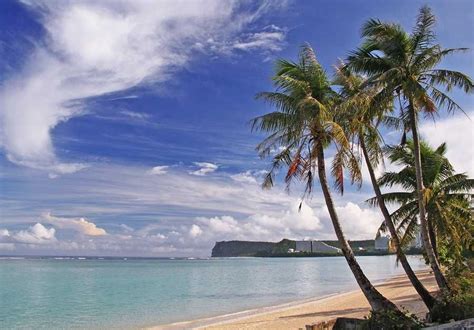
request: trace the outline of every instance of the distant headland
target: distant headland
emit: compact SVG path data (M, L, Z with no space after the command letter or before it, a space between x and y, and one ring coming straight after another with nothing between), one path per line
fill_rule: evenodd
M287 239L283 239L278 242L250 241L241 241L237 240L216 242L212 250L211 257L324 257L341 256L340 243L336 240L308 240L298 241ZM388 242L384 244L377 240L372 239L370 240L360 240L348 241L356 255L365 255L369 256L378 255L387 255L395 253ZM421 254L420 248L411 248L405 253L410 254Z

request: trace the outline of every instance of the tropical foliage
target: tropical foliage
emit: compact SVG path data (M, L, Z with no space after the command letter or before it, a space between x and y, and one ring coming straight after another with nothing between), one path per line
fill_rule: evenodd
M462 109L455 101L446 94L454 88L459 88L468 93L473 91L473 83L471 79L461 72L437 68L437 66L447 55L466 50L465 48L456 48L444 49L436 41L436 35L433 28L436 20L429 7L421 7L416 24L411 33L406 32L399 24L382 22L376 19L369 19L362 28L362 35L364 39L362 46L351 54L347 60L350 68L368 76L366 84L380 87L379 98L396 97L400 102L400 115L406 124L405 131L411 130L414 146L415 165L420 226L424 248L439 287L445 290L449 289L446 279L441 271L438 260L430 242L424 202L426 198L420 155L420 145L418 129L419 111L432 116L440 108L444 108L449 112Z
M338 151L332 163L332 173L335 179L335 187L343 193L343 169L348 168L352 182L361 182L361 176L358 162L351 152L350 144L342 128L336 119L337 115L334 111L338 96L332 89L325 72L317 61L312 49L307 45L302 47L298 63L282 60L276 62L276 73L272 80L277 91L259 93L256 97L275 107L278 110L256 118L252 121L252 129L271 134L256 147L260 157L268 157L273 150L280 150L273 158L272 168L266 176L263 185L266 189L274 185L275 172L283 166L287 166L288 170L285 179L288 189L293 179L304 180L307 194L311 193L315 174L314 170L318 156L316 152L316 144L320 143L323 149L334 143Z
M472 196L471 192L474 187L474 180L468 178L466 174L455 173L453 167L445 156L447 149L445 142L433 150L427 143L421 142L420 147L426 200L425 201L431 243L436 254L443 254L441 259L445 264L454 263L458 265L463 262L462 254L463 250L472 248L474 226L470 204ZM390 187L402 187L402 191L391 192L383 194L384 202L396 204L400 207L391 214L392 219L398 226L397 230L401 239L402 245L406 246L411 243L419 232L419 225L417 220L418 208L416 188L416 175L414 165L413 142L409 141L405 146L393 147L388 149L388 157L391 162L402 167L399 172L386 172L379 180L380 185ZM372 204L376 203L376 198L369 200ZM387 228L383 224L382 229Z
M252 120L252 130L265 133L266 137L256 148L261 158L272 157L271 167L263 182L263 188L271 188L283 169L287 190L295 180L304 183L304 199L312 194L315 178L319 181L335 232L348 265L371 306L378 320L387 320L382 311L389 311L390 320L402 319L413 323L373 287L358 264L341 227L326 175L326 152L332 156L331 169L335 190L344 193L345 174L353 184L361 185L361 161L365 160L376 196L369 201L379 206L384 219L381 229L390 231L398 256L413 285L431 311L461 310L456 306L460 301L468 304L467 309L472 308L472 296L459 296L459 282L450 287L440 266L440 260L448 269L448 274L453 274L452 270L464 267L463 252L472 249L473 224L470 206L474 182L464 174L457 174L445 156L446 148L444 143L434 151L420 139L418 128L421 113L434 118L434 114L441 109L450 113L463 110L448 94L454 87L470 94L474 89L472 80L461 72L437 68L445 57L458 52L465 52L465 48L443 48L436 41L434 30L435 18L428 6L420 9L414 29L409 34L398 24L369 19L362 27L363 42L336 70L335 80L331 82L317 60L313 49L308 45L303 46L296 62L281 59L277 61L273 81L275 91L258 93L257 98L272 106L275 110ZM421 232L424 252L443 293L442 300L435 300L419 281L404 256L402 248L412 241L417 232ZM378 181L374 172L384 162L382 127L402 129L401 145L387 149L388 159L404 168L399 172L386 172ZM401 187L402 191L382 193L381 186ZM398 209L390 214L385 203L397 205ZM407 133L413 138L407 142ZM437 317L443 320L447 314Z
M384 224L391 236L391 242L397 254L397 258L405 271L410 281L421 298L430 311L436 303L436 300L420 281L411 267L406 257L399 239L395 225L385 203L375 174L375 170L383 160L382 143L382 138L378 127L383 123L388 124L399 123L396 119L387 117L387 113L391 111L393 106L391 98L381 99L377 99L377 89L369 86L364 86L364 78L354 73L346 66L342 66L336 68L336 78L334 82L339 86L339 93L341 97L341 101L338 105L345 115L344 123L347 133L359 148L366 165L373 188L376 195L374 204L379 207L384 219Z
M355 258L341 227L327 181L325 166L325 149L332 146L336 149L332 164L332 175L335 179L335 186L338 191L343 192L344 170L348 171L352 182L361 182L361 176L358 159L354 155L343 128L338 124L339 114L336 105L339 101L339 96L332 89L326 74L316 58L314 51L308 44L301 48L298 62L279 60L276 64L276 73L272 80L277 91L260 93L257 98L262 99L274 106L277 110L254 119L252 125L253 129L270 134L257 148L262 157L270 156L272 150L283 148L273 158L272 167L265 179L263 187L270 187L274 184L275 171L283 167L287 167L285 179L288 189L292 181L299 180L305 182L305 197L312 193L316 168L320 184L335 232L349 266L373 310L392 310L399 314L398 308L379 293L366 277Z

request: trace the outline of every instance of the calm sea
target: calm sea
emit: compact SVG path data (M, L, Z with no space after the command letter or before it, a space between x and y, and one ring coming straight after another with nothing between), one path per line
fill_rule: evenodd
M99 260L77 259L15 259L1 258L0 263L0 329L18 328L45 329L68 328L135 328L211 316L352 290L358 288L343 257L325 258L252 258L197 260L171 260L103 259ZM396 267L395 256L373 256L357 258L371 281L380 281L402 272L401 267ZM420 257L411 256L410 261L414 269L426 268Z

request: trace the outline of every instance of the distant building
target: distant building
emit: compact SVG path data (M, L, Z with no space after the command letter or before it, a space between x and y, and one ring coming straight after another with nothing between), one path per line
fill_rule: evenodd
M312 240L308 240L306 241L296 241L296 248L295 250L299 252L321 253L340 253L341 251L340 249L329 245L321 241Z
M421 248L423 245L421 237L421 233L418 231L416 235L413 240L409 243L409 247L412 248Z
M390 238L389 236L380 236L376 238L374 242L374 246L375 250L383 250L387 251L389 250Z

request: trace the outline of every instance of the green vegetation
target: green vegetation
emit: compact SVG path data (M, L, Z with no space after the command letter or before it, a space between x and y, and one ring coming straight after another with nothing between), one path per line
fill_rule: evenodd
M432 311L430 316L432 321L441 322L441 323L450 321L452 319L459 320L471 318L474 318L474 274L471 268L456 269L450 269L447 275L447 278L452 292L442 294L440 301Z
M282 241L278 242L272 250L272 254L281 254L288 253L289 249L295 249L296 247L296 242L288 239L283 239Z
M340 94L343 100L340 105L345 114L344 119L346 130L351 137L359 146L368 171L371 183L374 191L376 195L374 205L379 207L384 219L383 224L388 230L391 236L391 244L397 255L397 258L417 292L422 298L427 307L430 309L435 305L435 299L424 286L418 278L408 262L402 244L399 239L395 225L388 209L380 187L376 177L375 170L383 160L382 139L379 129L380 123L390 123L387 113L391 111L393 107L393 100L384 96L381 100L378 96L378 89L373 86L370 87L364 86L365 82L363 77L351 71L347 66L342 65L336 69L336 77L335 81L340 87Z
M264 181L263 187L269 188L274 185L275 172L285 165L288 169L285 178L288 188L293 181L298 180L306 182L304 197L310 196L313 190L314 174L317 174L331 220L343 254L358 284L374 311L391 310L400 313L395 305L384 297L370 282L358 263L342 229L330 190L325 168L326 164L325 152L330 146L334 146L336 150L332 163L331 173L335 180L335 188L343 194L344 182L344 171L348 172L352 182L360 184L362 178L358 161L343 128L338 122L340 115L337 105L340 101L339 95L333 91L325 72L317 60L314 51L308 44L301 49L297 63L279 59L276 64L276 72L273 78L276 91L259 93L256 98L262 99L276 108L275 111L253 119L252 129L270 134L257 148L261 157L269 156L272 150L283 147L282 151L272 157L272 166Z
M470 179L464 174L457 174L448 160L445 156L448 147L443 143L434 150L426 142L421 142L420 146L424 185L426 190L426 197L425 206L427 213L427 217L430 241L434 251L441 264L450 267L463 267L464 258L462 253L469 249L473 239L474 225L470 208L471 191L474 187L474 180ZM415 237L419 230L419 225L416 217L419 211L416 189L416 181L414 163L414 146L412 141L408 141L408 143L402 146L388 148L388 157L392 163L403 167L399 172L385 172L379 180L379 185L391 187L396 185L401 187L405 190L383 194L384 201L400 206L391 215L392 219L398 226L397 231L403 245L408 245ZM368 201L376 204L376 197ZM386 227L383 223L381 229L385 231Z
M370 315L364 320L360 326L360 330L367 330L390 329L407 329L411 330L420 329L425 325L414 314L410 314L406 312L402 317L398 314L394 313L391 311L385 311L377 312L371 311Z
M445 143L433 150L419 138L420 113L433 117L440 110L451 112L463 109L447 94L456 88L468 93L473 93L474 84L468 76L460 72L437 68L443 59L454 53L465 52L465 48L444 49L437 43L434 31L435 17L427 6L421 8L414 29L409 34L398 24L371 19L362 26L362 45L336 68L335 80L331 82L317 60L314 50L307 44L302 47L297 61L278 60L273 80L275 91L259 93L256 98L264 100L276 110L252 120L252 129L268 135L256 148L262 158L272 156L271 167L263 183L264 188L272 187L279 172L286 167L284 180L288 189L294 181L302 182L305 188L302 198L311 197L315 178L319 181L340 248L356 280L372 308L372 314L367 321L368 328L416 328L422 326L417 320L401 311L372 286L354 256L359 247L351 246L345 236L340 223L326 174L326 160L332 158L331 169L335 189L342 194L346 174L353 184L361 185L361 160L367 165L375 195L369 202L379 207L384 219L381 229L389 232L398 258L414 287L430 311L432 320L441 321L471 317L474 310L472 261L474 228L471 204L474 181L463 174L456 173L445 156L446 148ZM417 278L405 257L417 232L421 234L424 255L433 272L441 292L435 299ZM400 146L385 147L380 127L401 129ZM378 180L374 171L384 160L384 149L388 150L388 160L404 168L399 172L387 172ZM262 251L258 255L283 256L289 243L280 250ZM400 185L403 191L382 193L381 187ZM390 214L388 210L386 203L397 204L398 209ZM407 143L407 134L411 134L411 138Z
M438 259L430 241L428 222L426 215L426 200L429 193L424 184L418 128L419 116L420 111L433 116L441 108L451 112L463 109L443 91L450 91L454 88L459 88L468 93L473 91L473 82L469 77L460 72L437 68L438 64L447 56L467 49L460 48L443 49L436 41L436 36L433 29L436 20L430 9L426 6L421 8L417 21L412 33L408 33L398 24L382 22L376 19L372 19L366 22L362 28L363 44L348 59L348 66L353 70L368 76L367 85L379 89L377 96L384 101L387 97L399 99L400 104L401 118L404 124L404 133L410 129L412 135L417 198L421 233L424 249L436 279L439 287L444 290L450 290L447 281L441 270Z

